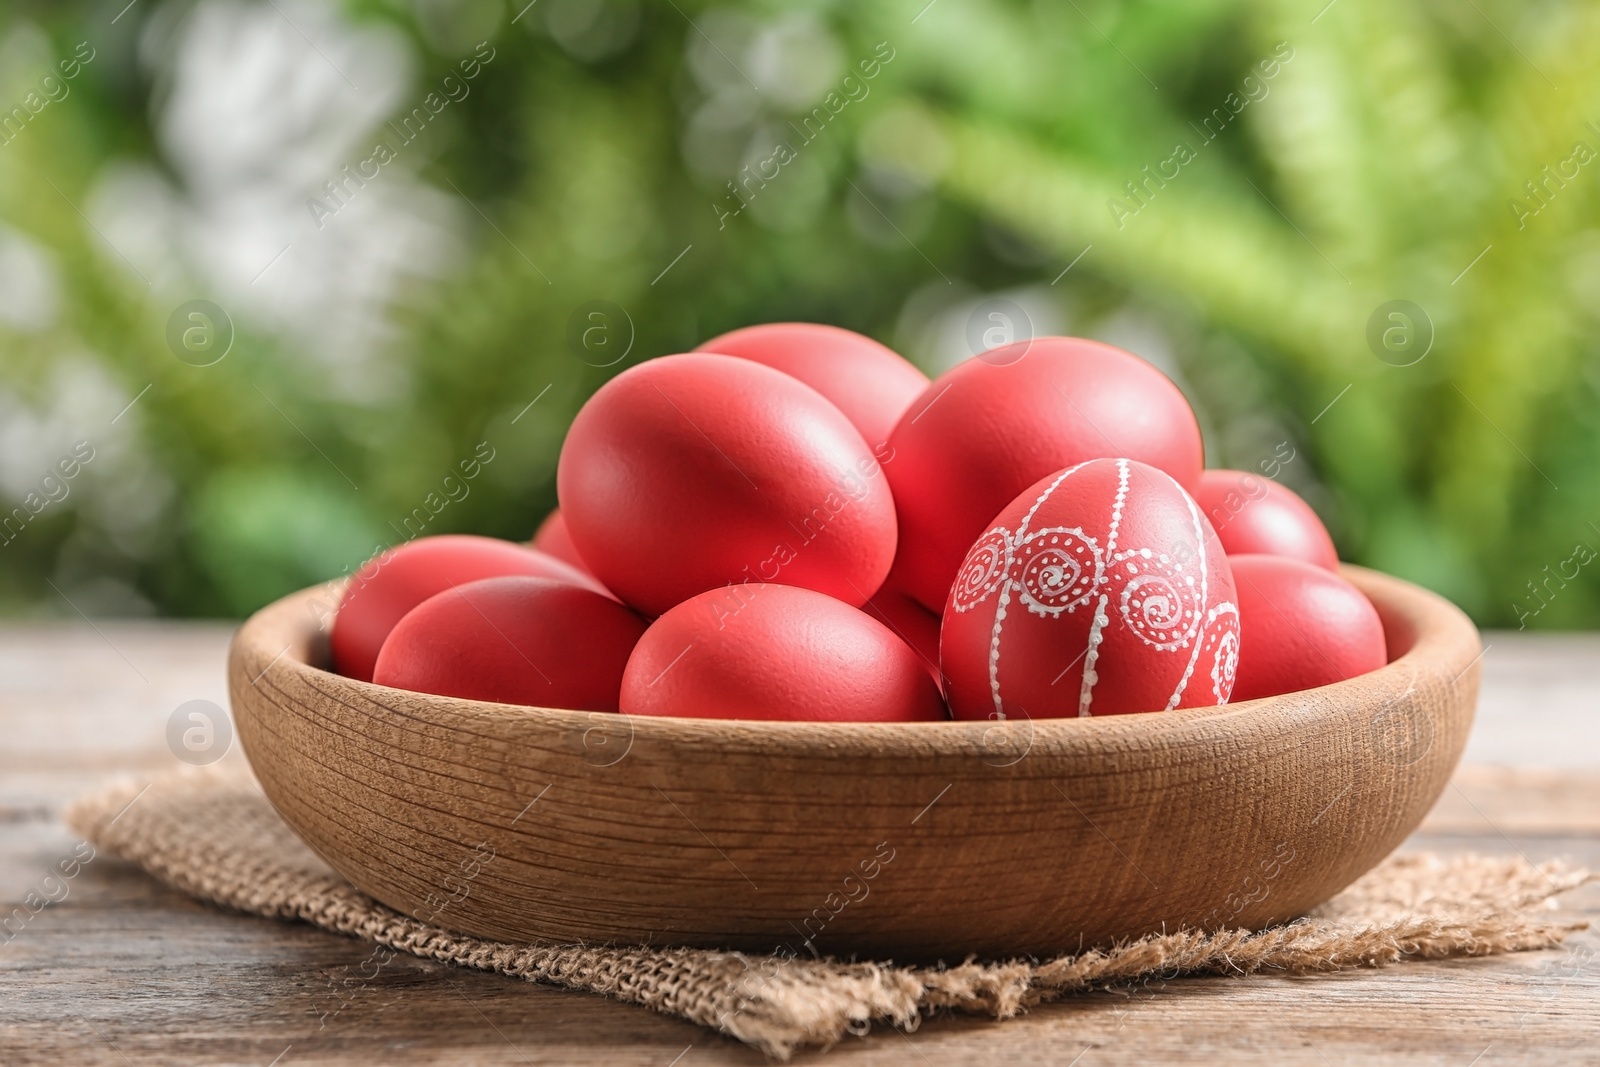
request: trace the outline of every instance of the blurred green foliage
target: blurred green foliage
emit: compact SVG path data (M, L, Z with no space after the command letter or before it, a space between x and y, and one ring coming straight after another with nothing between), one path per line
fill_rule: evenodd
M427 528L526 538L554 501L553 468L565 425L587 395L623 367L753 321L828 321L869 333L938 370L937 324L987 294L1010 295L1040 322L1153 350L1201 411L1211 464L1255 469L1288 440L1297 457L1282 474L1326 515L1345 556L1448 593L1487 625L1593 626L1600 585L1579 546L1600 546L1599 207L1592 156L1600 144L1600 5L1338 0L1327 6L1266 0L1189 0L1159 5L933 0L715 6L607 0L364 2L320 14L308 5L11 3L0 16L2 107L21 104L45 71L87 41L96 56L0 150L0 285L28 306L0 320L0 473L9 509L80 438L98 450L66 495L0 549L0 602L9 612L130 611L234 615L342 570L411 533L403 522L482 441L496 457ZM104 206L132 163L183 205L228 174L206 161L304 95L289 78L178 153L165 123L196 84L193 26L266 13L295 28L297 70L344 64L331 33L378 33L405 65L399 94L325 158L354 165L484 40L495 55L374 184L412 182L448 205L454 254L394 277L366 352L308 354L323 323L274 317L251 273L292 278L308 242L335 239L345 213L266 242L234 277L203 257L144 250L137 223ZM224 360L201 368L176 358L165 337L172 309L199 296L228 307L237 336ZM612 365L572 339L575 310L606 300L609 353L631 336L627 357ZM1380 360L1367 336L1375 310L1393 299L1418 304L1428 320L1378 318L1396 349ZM310 114L373 105L373 91L340 72L343 87ZM333 166L284 179L295 203L322 196ZM793 155L768 182L744 178L783 143ZM278 243L298 250L267 265Z

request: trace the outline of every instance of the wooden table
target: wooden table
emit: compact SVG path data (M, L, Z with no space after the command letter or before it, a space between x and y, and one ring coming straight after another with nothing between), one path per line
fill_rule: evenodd
M631 1064L686 1067L710 1063L759 1064L762 1055L694 1026L603 999L398 957L354 1003L319 1030L318 1016L330 973L359 964L369 947L303 926L243 917L194 902L111 857L99 857L0 951L0 1064L167 1063L311 1064L316 1063ZM856 1064L1077 1063L1441 1064L1600 1063L1600 936L1588 930L1560 950L1304 978L1186 979L1129 992L1088 994L1003 1024L962 1017L933 1018L911 1037L881 1027L828 1053L829 1062ZM118 774L147 775L177 764L166 742L167 718L180 703L200 698L226 705L222 657L231 628L215 624L103 623L0 626L0 899L7 914L77 843L59 815L70 800ZM1560 637L1489 633L1479 722L1459 776L1407 849L1522 854L1534 862L1557 856L1600 868L1600 635ZM1570 894L1567 909L1600 920L1600 885Z

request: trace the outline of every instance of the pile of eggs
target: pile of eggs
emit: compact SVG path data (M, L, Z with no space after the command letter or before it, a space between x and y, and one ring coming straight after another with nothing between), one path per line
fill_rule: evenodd
M1384 629L1367 597L1339 576L1334 545L1316 514L1288 488L1248 472L1204 469L1200 427L1180 390L1154 367L1125 351L1089 340L1053 336L991 349L932 381L890 349L853 332L815 324L770 324L727 333L691 353L650 359L613 378L581 408L562 447L557 474L558 506L528 545L460 534L417 539L373 558L347 585L331 633L332 664L341 674L404 690L513 704L647 715L735 719L875 721L1091 716L1209 706L1324 686L1385 664Z

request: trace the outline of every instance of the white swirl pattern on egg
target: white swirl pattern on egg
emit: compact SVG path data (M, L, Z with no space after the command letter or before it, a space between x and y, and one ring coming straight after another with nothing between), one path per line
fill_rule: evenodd
M1128 489L1129 461L1117 460L1119 483L1104 546L1078 527L1054 526L1030 532L1030 522L1060 486L1086 463L1061 472L1035 501L1013 532L1001 525L986 532L970 549L958 574L951 601L954 611L968 613L997 594L999 598L989 643L989 679L995 718L1005 719L999 674L1001 645L1010 601L1014 598L1035 615L1052 619L1091 606L1094 612L1085 650L1078 715L1088 717L1098 673L1097 661L1112 603L1122 624L1144 644L1166 654L1190 653L1167 708L1179 705L1203 652L1212 656L1208 679L1217 704L1228 702L1238 663L1238 613L1233 603L1223 602L1208 609L1206 527L1190 501L1196 550L1170 553L1143 546L1118 548L1117 540Z

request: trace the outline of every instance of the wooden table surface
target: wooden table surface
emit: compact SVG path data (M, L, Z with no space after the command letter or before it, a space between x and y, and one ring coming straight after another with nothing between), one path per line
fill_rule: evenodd
M762 1055L698 1027L604 999L399 957L347 1009L318 1028L330 976L365 959L369 946L303 926L238 916L193 901L104 855L67 884L68 892L0 946L0 1064L179 1063L290 1065L319 1063L630 1064L685 1067L711 1063L760 1064ZM1386 1064L1398 1062L1452 1065L1600 1063L1600 935L1586 930L1558 950L1303 978L1182 979L1135 990L1084 995L1005 1023L962 1017L928 1019L913 1036L881 1027L824 1055L843 1064L1136 1063ZM177 764L166 740L167 719L182 702L203 698L227 706L222 662L230 627L210 623L11 624L0 628L0 900L7 915L78 843L59 816L69 801L119 774L146 776ZM1600 869L1600 636L1488 635L1479 723L1456 781L1405 849L1560 857ZM1566 897L1568 911L1600 920L1600 884Z

